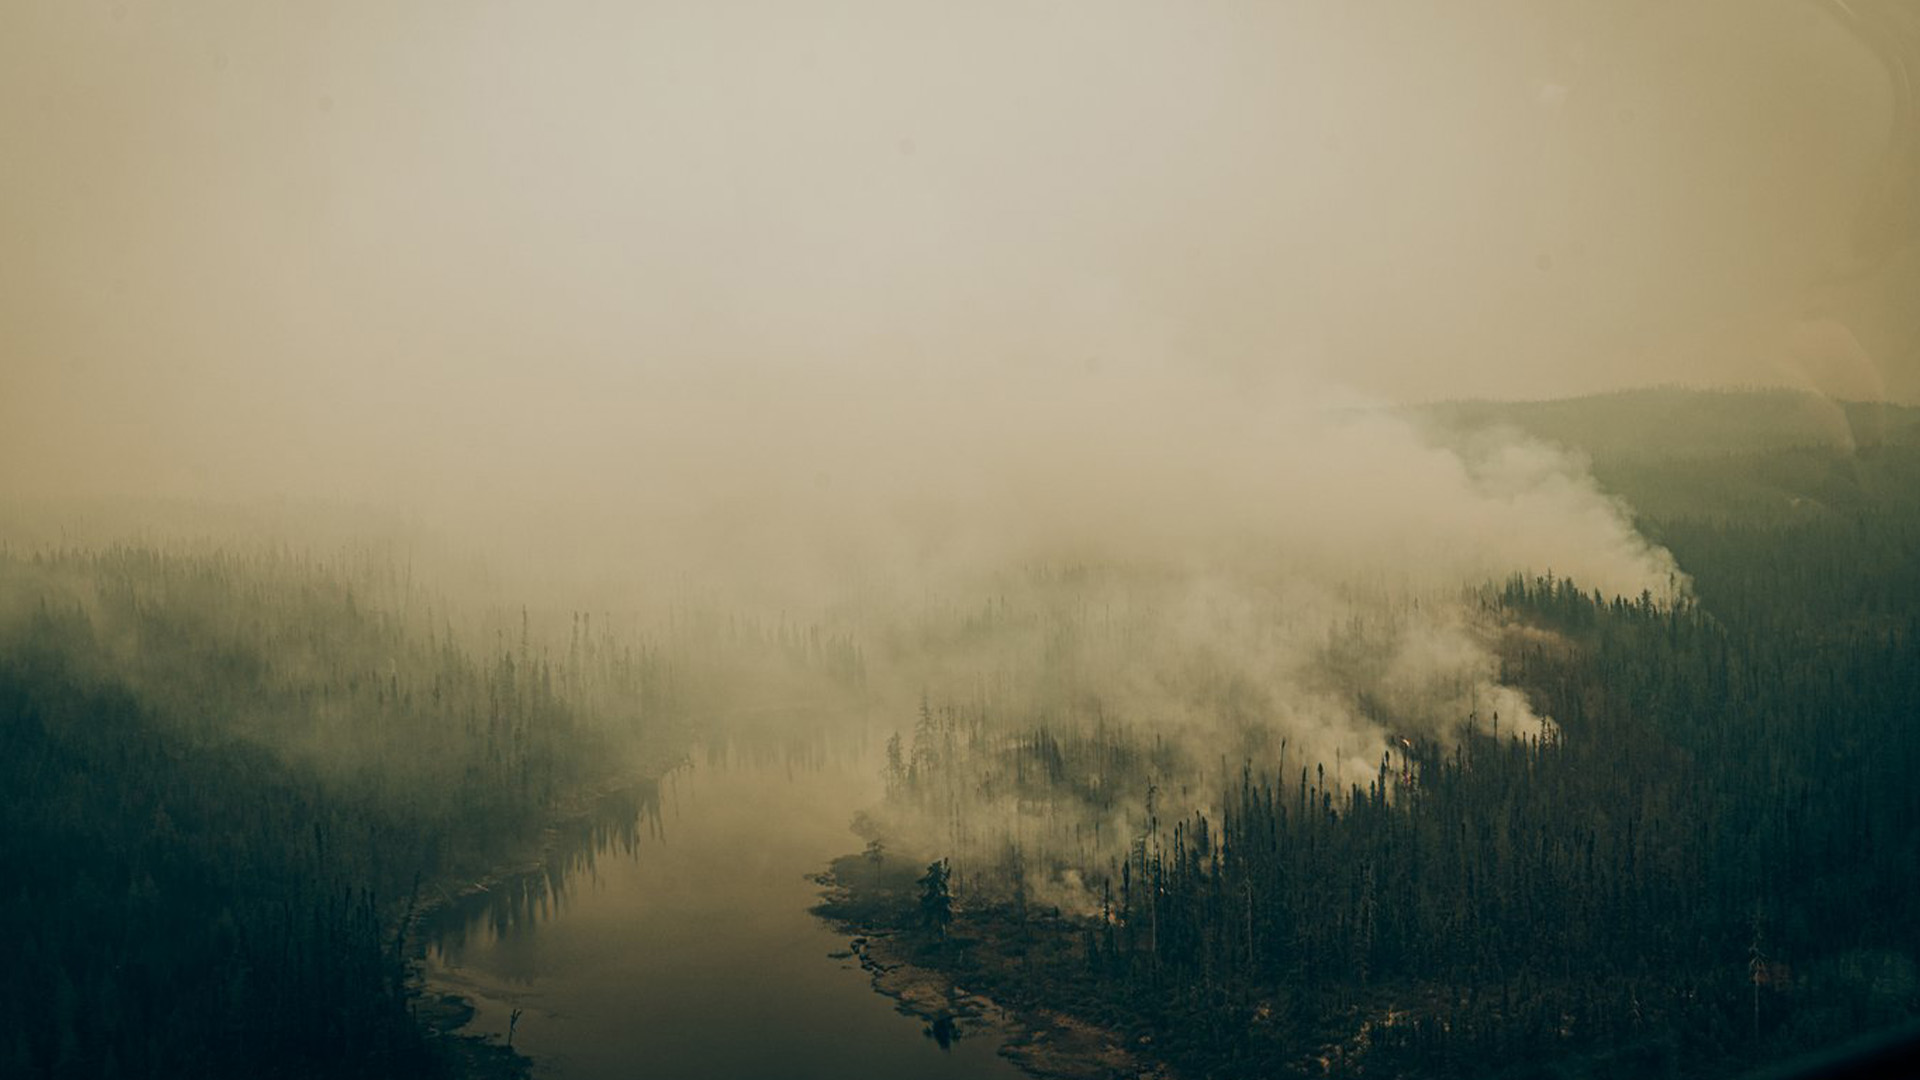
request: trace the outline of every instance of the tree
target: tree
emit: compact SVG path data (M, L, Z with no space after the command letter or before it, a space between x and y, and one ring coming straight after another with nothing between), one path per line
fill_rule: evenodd
M896 731L890 735L885 747L886 761L884 778L889 794L897 791L905 781L906 775L902 743L899 733Z
M925 874L918 882L921 888L919 905L923 925L944 936L952 917L951 896L949 886L950 870L944 859L930 863Z

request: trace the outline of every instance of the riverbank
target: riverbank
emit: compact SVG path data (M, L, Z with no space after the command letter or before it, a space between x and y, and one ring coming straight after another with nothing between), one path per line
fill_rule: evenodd
M466 1080L531 1080L532 1060L490 1036L461 1033L477 1012L472 1001L459 992L430 984L422 965L436 923L459 917L462 909L485 905L495 893L534 878L548 878L585 844L593 843L595 830L618 814L637 813L648 788L656 797L658 783L687 760L684 755L655 754L611 777L570 794L550 808L541 825L502 857L493 869L477 877L449 877L421 884L404 933L410 961L407 988L414 1016L449 1075Z
M893 999L901 1011L926 1021L926 1034L945 1045L953 1039L987 1039L999 1044L999 1053L1029 1075L1046 1080L1174 1080L1175 1073L1121 1033L1015 995L1019 974L1029 950L1076 937L1057 926L1019 941L1020 929L993 919L959 919L944 937L919 927L917 875L924 869L890 856L847 855L834 861L830 870L816 879L826 890L814 912L851 938L846 956L857 958L876 992Z

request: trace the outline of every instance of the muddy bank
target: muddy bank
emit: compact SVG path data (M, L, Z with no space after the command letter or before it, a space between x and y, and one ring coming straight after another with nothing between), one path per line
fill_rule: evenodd
M944 1043L957 1039L984 1039L998 1043L999 1053L1029 1075L1047 1080L1176 1080L1167 1066L1143 1056L1122 1034L1059 1011L1034 1004L1004 1002L967 983L941 961L965 960L978 942L959 932L943 939L917 926L916 868L890 858L876 861L862 855L836 859L831 870L815 879L825 889L816 913L852 938L847 953L868 973L874 990L894 1000L901 1011L924 1020L928 1036Z
M413 1009L416 1022L429 1034L432 1044L451 1074L464 1080L531 1080L531 1061L507 1046L482 1036L459 1034L459 1030L474 1016L474 1008L465 998L452 993L434 994L416 985Z

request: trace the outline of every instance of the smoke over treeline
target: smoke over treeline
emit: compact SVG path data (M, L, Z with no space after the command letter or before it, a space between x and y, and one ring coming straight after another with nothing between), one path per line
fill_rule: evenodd
M928 691L957 693L998 671L1028 687L1047 681L1083 699L1099 697L1141 722L1211 731L1182 688L1236 680L1253 695L1233 724L1334 730L1357 758L1373 739L1351 696L1361 692L1426 730L1465 715L1456 703L1496 694L1485 636L1465 601L1471 589L1514 572L1554 572L1610 594L1667 596L1684 585L1669 556L1635 534L1627 508L1597 490L1579 459L1534 440L1493 431L1442 447L1394 412L1298 382L1236 380L1145 362L1068 371L916 376L813 372L692 379L627 407L630 450L616 460L590 455L557 466L555 493L461 506L432 498L389 522L381 547L397 602L489 613L497 625L529 606L558 634L572 611L660 621L702 609L829 626L857 637L875 662L869 685L894 709ZM269 517L251 525L256 543L289 524Z
M1443 734L1486 701L1536 720L1500 679L1476 588L1515 572L1557 574L1607 594L1667 596L1686 584L1572 455L1511 433L1432 438L1385 405L1408 397L1589 388L1636 372L1881 389L1867 322L1822 315L1819 357L1745 347L1794 323L1811 276L1839 257L1884 111L1877 62L1820 12L1707 5L1672 16L1678 33L1732 35L1722 84L1776 88L1781 50L1830 76L1792 115L1830 153L1782 152L1691 63L1650 53L1624 23L1580 2L1522 8L1489 1L1396 19L1343 5L1066 5L1043 12L824 4L809 18L771 4L744 18L684 5L534 18L511 9L345 6L321 26L281 9L22 9L7 39L73 58L57 71L22 51L0 120L39 145L0 224L36 269L2 301L12 368L0 489L22 500L6 531L33 543L174 542L379 550L407 619L435 610L472 642L526 628L558 652L586 613L645 632L740 616L758 626L814 628L862 656L868 715L905 717L919 699L1112 717L1190 744L1196 760L1282 737L1310 756L1365 762L1391 729ZM219 502L224 519L110 505L128 495ZM76 516L67 497L108 499L110 508ZM1716 147L1676 166L1675 140Z
M278 8L21 10L10 42L42 42L75 59L59 70L20 54L0 121L38 138L0 229L38 268L1 302L13 371L0 490L21 500L5 531L28 545L115 542L373 551L402 619L485 646L529 633L557 656L587 616L668 642L730 619L838 643L864 671L853 712L903 723L922 697L1006 718L1101 717L1159 734L1199 761L1274 745L1364 772L1390 731L1445 735L1481 709L1542 723L1498 675L1494 626L1472 591L1512 573L1553 573L1609 595L1669 597L1686 582L1571 454L1508 432L1431 435L1388 407L1409 397L1583 388L1656 372L1812 383L1867 356L1845 325L1815 358L1744 347L1779 330L1814 271L1839 256L1884 101L1848 30L1818 13L1708 5L1673 17L1686 33L1732 33L1726 85L1773 87L1781 50L1831 75L1794 117L1831 152L1784 154L1716 89L1591 6L1482 3L1397 20L1347 5L1064 5L1042 11L825 4L813 11L571 7L571 21L502 8L344 6L321 26ZM129 495L220 504L214 516L114 503ZM1676 168L1667 147L1712 131L1716 149Z

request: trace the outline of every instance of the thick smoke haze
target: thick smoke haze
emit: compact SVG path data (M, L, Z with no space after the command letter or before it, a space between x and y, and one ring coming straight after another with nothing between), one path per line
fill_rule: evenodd
M1312 707L1339 743L1384 736L1350 701L1355 689L1428 727L1500 688L1463 591L1515 571L1554 572L1611 593L1666 595L1685 584L1571 457L1497 432L1444 449L1387 407L1430 397L1544 395L1660 381L1786 383L1849 398L1912 395L1911 244L1860 245L1862 216L1901 168L1907 103L1855 23L1814 2L1524 3L595 4L14 4L0 18L0 134L14 147L0 204L3 491L35 500L137 495L243 504L282 498L361 508L484 566L499 598L581 610L637 609L695 589L739 610L826 614L893 641L914 612L994 594L1036 568L1105 567L1159 630L1114 652L1104 670L1156 719L1180 711L1183 664L1242 677L1269 709ZM900 652L903 696L956 666ZM1356 670L1327 629L1344 623L1383 660Z
M1910 113L1877 46L1900 47L1898 10L1863 31L1831 5L1790 0L1442 4L466 4L32 3L0 12L0 141L10 148L0 215L5 485L12 490L145 492L220 498L295 490L351 499L523 493L625 465L635 413L688 377L803 382L822 366L892 378L968 370L983 389L1004 369L1092 364L1138 354L1244 378L1347 385L1380 399L1547 395L1658 381L1800 385L1847 398L1915 395L1914 253L1898 220L1865 219L1911 165ZM679 414L727 403L696 395Z

